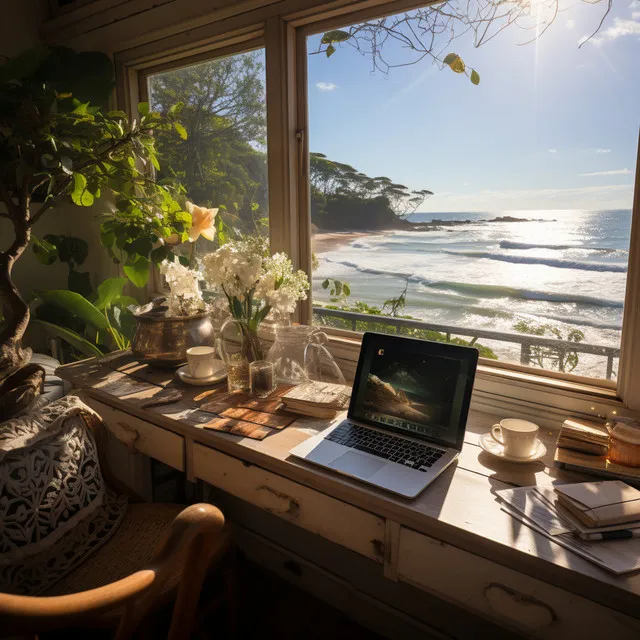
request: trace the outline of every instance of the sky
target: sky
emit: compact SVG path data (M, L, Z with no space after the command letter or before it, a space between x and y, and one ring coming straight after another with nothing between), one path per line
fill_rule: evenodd
M413 189L429 189L435 194L418 209L423 212L558 209L631 209L640 120L640 0L613 0L613 8L598 34L579 49L578 44L597 27L605 9L605 1L590 5L580 0L560 0L564 3L551 29L529 45L532 33L513 26L477 49L467 35L455 40L444 52L455 52L481 75L480 85L474 86L465 75L439 69L428 59L384 73L371 71L371 61L347 45L341 45L332 57L309 54L309 100L310 150L349 164L371 176L386 176ZM388 50L392 60L406 60L407 53L397 47ZM317 49L320 36L311 36L307 45L310 52Z

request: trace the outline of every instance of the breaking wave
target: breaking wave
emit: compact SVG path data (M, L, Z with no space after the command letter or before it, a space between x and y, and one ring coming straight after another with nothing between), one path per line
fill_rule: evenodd
M544 249L559 250L578 249L587 251L607 253L618 253L622 250L612 248L596 247L571 244L541 244L518 242L505 240L500 242L500 247L504 249L518 249L522 250L535 249Z
M576 269L581 270L603 272L614 272L625 273L627 270L626 266L613 264L575 261L574 260L534 257L497 254L489 252L473 251L448 251L446 250L442 252L450 255L493 260L519 264L536 264L559 268Z

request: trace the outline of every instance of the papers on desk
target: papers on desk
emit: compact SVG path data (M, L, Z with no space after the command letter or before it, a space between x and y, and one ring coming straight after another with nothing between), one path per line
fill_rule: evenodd
M573 524L558 511L555 504L555 492L553 487L540 487L535 486L503 490L496 492L501 502L501 508L510 515L551 540L612 573L619 575L640 569L640 538L592 542L583 540L573 533L576 529Z

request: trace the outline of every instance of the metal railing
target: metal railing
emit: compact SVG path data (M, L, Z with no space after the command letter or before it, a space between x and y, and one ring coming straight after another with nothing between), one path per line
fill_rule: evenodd
M357 323L380 324L395 328L395 333L401 333L403 329L429 330L444 333L448 342L452 335L472 338L470 344L472 345L480 338L520 344L520 362L524 365L531 365L533 356L532 347L546 347L563 356L569 353L583 353L606 357L606 379L611 380L613 373L613 367L614 359L620 356L620 348L581 343L526 334L495 331L484 329L475 329L431 323L418 320L368 314L317 307L313 307L314 316L321 320L329 319L340 320L344 328L358 331Z

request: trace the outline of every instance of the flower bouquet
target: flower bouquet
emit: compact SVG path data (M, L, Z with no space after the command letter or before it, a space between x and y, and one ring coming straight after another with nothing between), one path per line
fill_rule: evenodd
M206 282L221 293L220 299L242 331L244 355L249 362L262 359L264 354L258 335L258 327L267 318L282 321L294 311L297 301L306 299L309 283L306 273L301 270L294 271L291 261L285 253L270 255L267 240L258 236L251 236L228 242L202 259L203 276Z

